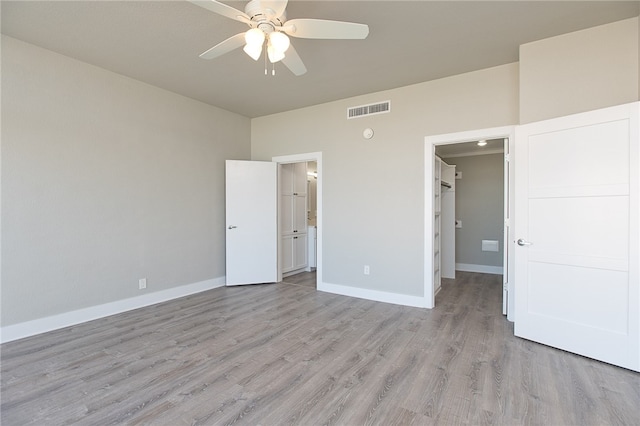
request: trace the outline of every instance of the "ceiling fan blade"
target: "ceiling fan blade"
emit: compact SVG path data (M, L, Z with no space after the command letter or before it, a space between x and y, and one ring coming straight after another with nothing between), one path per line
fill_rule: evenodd
M285 58L280 61L295 75L298 76L305 74L308 71L295 49L290 45L286 52Z
M211 11L227 17L244 23L250 23L250 17L243 12L239 10L215 0L187 0L194 4Z
M293 19L286 22L282 29L288 35L294 37L312 39L363 39L367 37L369 33L369 27L365 24L337 21L313 19Z
M245 33L239 33L219 43L205 52L200 55L200 58L205 59L213 59L218 57L233 50L242 46L245 44Z
M274 13L274 18L279 18L284 14L288 1L289 0L260 0L260 4L263 9L271 9Z

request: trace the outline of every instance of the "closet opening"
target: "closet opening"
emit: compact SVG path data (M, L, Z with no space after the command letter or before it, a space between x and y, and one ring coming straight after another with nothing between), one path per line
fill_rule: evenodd
M513 171L509 164L513 136L511 127L432 137L426 137L426 151L427 173L425 177L425 195L427 208L425 212L425 273L425 295L433 297L432 302L435 307L435 294L440 290L442 282L454 285L457 274L474 273L502 275L503 293L502 311L510 320L513 303L510 275L512 259L509 255L513 248L510 242L510 213L512 209L511 183Z

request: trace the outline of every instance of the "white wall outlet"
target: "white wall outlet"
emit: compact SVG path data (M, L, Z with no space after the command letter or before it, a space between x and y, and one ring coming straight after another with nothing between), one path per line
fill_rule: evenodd
M364 273L365 275L369 275L370 273L370 269L369 265L364 265Z
M139 279L139 289L146 289L147 285L147 279L145 278L141 278L143 279Z

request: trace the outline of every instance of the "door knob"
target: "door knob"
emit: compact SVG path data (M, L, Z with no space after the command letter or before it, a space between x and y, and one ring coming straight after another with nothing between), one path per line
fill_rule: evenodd
M231 225L227 227L229 228L227 229L233 229L237 228L237 226Z
M518 239L517 242L518 245L521 246L527 246L532 245L532 243L523 239Z

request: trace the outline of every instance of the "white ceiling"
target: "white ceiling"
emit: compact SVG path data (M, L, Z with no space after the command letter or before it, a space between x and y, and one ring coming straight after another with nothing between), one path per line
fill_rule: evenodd
M403 86L518 61L518 45L529 42L639 15L639 1L388 1L289 1L287 18L317 18L367 23L371 33L366 40L321 40L291 39L309 72L297 78L281 65L276 65L276 76L264 76L264 61L254 62L240 49L210 61L200 59L198 55L224 39L247 29L246 25L213 13L186 1L1 1L1 33L251 118L364 94ZM244 9L245 1L224 2L239 9Z

